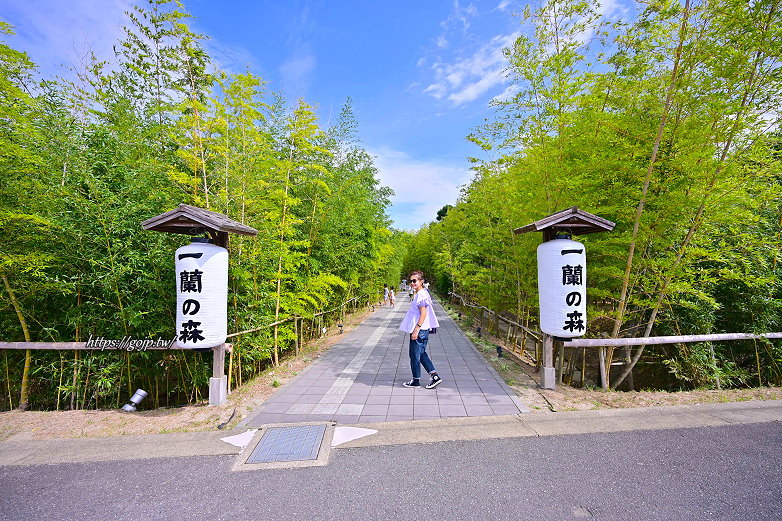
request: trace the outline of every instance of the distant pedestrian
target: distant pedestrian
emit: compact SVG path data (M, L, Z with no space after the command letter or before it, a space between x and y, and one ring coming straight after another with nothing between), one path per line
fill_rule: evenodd
M393 288L389 288L389 292L390 306L393 308L395 304L395 296Z
M410 334L409 352L412 374L412 379L404 383L404 387L420 387L421 364L430 375L430 381L426 386L427 390L434 388L442 382L426 350L431 329L439 327L439 323L435 315L431 298L429 292L423 288L423 273L417 270L410 273L409 278L411 286L414 290L414 296L410 307L401 324L399 329Z
M389 288L387 284L384 284L384 305L390 304L389 303Z
M414 298L415 292L414 284L413 286L412 279L411 281L408 292L411 302Z

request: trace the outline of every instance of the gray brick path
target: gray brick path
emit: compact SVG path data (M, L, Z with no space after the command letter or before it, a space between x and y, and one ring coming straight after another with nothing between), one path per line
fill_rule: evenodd
M406 388L401 385L411 377L408 349L408 335L397 329L410 304L407 298L400 298L394 309L384 307L374 313L337 343L309 367L270 398L239 425L253 427L276 423L290 423L328 420L346 424L455 417L517 414L529 412L498 374L488 365L472 344L437 302L435 309L441 325L436 335L430 335L428 351L443 382L436 389ZM429 381L422 368L422 385Z

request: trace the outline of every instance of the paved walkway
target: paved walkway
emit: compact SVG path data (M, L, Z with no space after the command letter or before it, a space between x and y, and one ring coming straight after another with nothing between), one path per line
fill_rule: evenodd
M266 424L318 421L334 421L340 424L348 424L516 414L529 412L498 374L485 361L472 344L439 304L435 302L435 309L441 325L436 335L431 335L428 351L443 382L436 389L406 388L401 385L411 377L407 334L397 329L409 305L407 299L400 299L394 309L384 307L374 313L336 344L307 369L282 388L242 423L238 427L259 427ZM424 373L422 385L429 381Z

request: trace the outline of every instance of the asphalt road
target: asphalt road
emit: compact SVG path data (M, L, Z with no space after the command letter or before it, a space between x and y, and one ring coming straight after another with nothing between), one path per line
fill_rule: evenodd
M334 449L328 466L293 469L230 472L235 457L228 455L84 463L0 467L0 520L295 520L546 520L585 519L618 520L782 520L782 424L775 422L729 426L462 441Z

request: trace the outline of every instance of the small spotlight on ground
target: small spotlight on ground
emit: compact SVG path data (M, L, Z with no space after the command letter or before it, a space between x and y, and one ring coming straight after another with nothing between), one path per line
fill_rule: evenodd
M147 395L148 393L141 389L137 389L133 396L130 398L130 402L122 407L122 410L129 412L134 412L137 410L136 407Z

